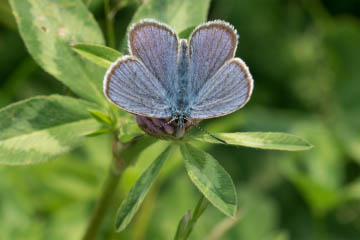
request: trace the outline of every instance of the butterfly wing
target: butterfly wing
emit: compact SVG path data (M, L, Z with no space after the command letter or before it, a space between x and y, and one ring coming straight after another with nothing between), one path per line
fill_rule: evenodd
M240 58L233 58L222 66L216 73L215 75L208 80L200 90L197 96L190 107L190 117L196 119L202 119L222 116L228 114L237 110L244 106L250 98L253 88L253 80L245 63Z
M189 91L196 96L198 92L205 83L208 80L217 72L224 63L234 57L237 44L237 34L233 27L225 22L221 21L211 21L197 27L191 35L189 44L190 48L190 82Z
M189 103L190 117L197 119L201 119L217 117L225 115L235 111L243 106L249 99L251 95L253 87L253 80L245 63L240 58L234 58L238 37L234 28L230 25L222 21L213 21L204 24L195 29L190 38L190 85L189 89L192 101Z
M173 82L176 76L177 60L177 56L179 45L178 37L172 29L166 25L157 22L153 20L143 20L143 21L133 26L130 31L129 36L129 45L131 54L135 56L143 62L146 67L159 81L169 94L174 94Z
M131 113L149 117L166 118L171 116L170 107L166 95L166 91L157 78L138 60L134 57L130 56L124 56L116 61L108 70L105 76L104 83L104 90L105 94L109 100L121 108Z

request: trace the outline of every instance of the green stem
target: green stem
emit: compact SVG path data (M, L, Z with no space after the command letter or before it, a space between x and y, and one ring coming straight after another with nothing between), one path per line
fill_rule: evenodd
M174 240L187 240L192 231L195 225L195 224L207 207L209 203L207 199L202 195L201 196L195 208L194 212L190 218L191 212L192 211L188 211L184 216L179 223L176 234Z
M120 174L116 174L111 170L110 170L105 181L100 199L98 201L93 214L91 218L85 233L82 239L84 240L88 240L95 239L96 235L100 228L106 212L114 195L115 191L121 175Z
M102 188L102 192L100 198L97 203L95 209L86 229L85 233L82 239L85 240L90 240L95 239L100 229L102 223L104 219L105 214L115 194L117 186L119 182L121 175L125 168L125 163L119 154L120 152L119 146L120 144L115 134L113 145L113 152L114 158L111 164L109 169L108 174Z
M113 18L111 12L110 4L110 0L104 0L104 8L106 23L107 38L108 46L112 48L115 48L115 42L114 25Z

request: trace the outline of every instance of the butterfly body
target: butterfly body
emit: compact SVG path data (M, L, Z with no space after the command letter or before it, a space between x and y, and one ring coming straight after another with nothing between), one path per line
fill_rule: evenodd
M119 59L110 67L105 76L104 83L104 92L109 100L124 110L144 117L160 119L169 119L169 124L175 121L180 129L184 129L187 122L197 122L202 119L217 117L225 115L235 111L244 106L250 98L253 87L253 81L246 65L240 58L234 58L237 44L237 34L232 26L222 21L213 21L198 26L191 35L189 40L179 39L175 32L168 26L152 20L145 20L132 27L129 33L129 42L130 56L125 56Z

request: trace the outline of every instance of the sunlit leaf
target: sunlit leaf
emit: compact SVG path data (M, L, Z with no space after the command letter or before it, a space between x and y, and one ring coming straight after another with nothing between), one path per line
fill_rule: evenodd
M186 239L188 235L188 230L191 223L191 210L188 210L184 216L183 216L178 225L177 232L176 230L175 240Z
M135 184L131 189L126 197L123 201L119 209L117 214L115 226L117 231L121 231L124 230L136 213L144 199L146 195L159 173L161 168L166 160L170 156L173 147L171 145L161 153L145 171L141 176L136 182Z
M89 110L89 112L97 121L106 125L111 125L112 123L112 121L109 116L99 111L93 110Z
M79 54L86 59L100 66L105 68L109 68L113 62L115 62L118 58L122 56L122 54L114 49L102 45L92 44L82 43L78 43L73 45L72 44L72 48Z
M178 34L179 36L179 38L184 39L188 39L193 31L196 27L197 26L192 26L182 31Z
M274 150L297 151L307 150L312 148L313 146L305 140L301 138L294 135L284 133L262 132L240 132L236 133L218 133L213 135L225 141L229 144L255 148ZM196 140L212 143L221 143L221 142L208 135L204 134L200 136L192 137Z
M102 128L91 132L85 135L88 137L92 137L101 135L107 133L111 132L111 129L109 128Z
M235 216L237 207L237 198L234 185L230 176L220 164L209 154L188 144L182 144L180 148L189 177L206 198L216 207L225 214L229 216Z
M195 26L202 23L206 21L210 0L202 0L196 1L196 5L193 0L185 0L181 1L173 0L150 0L139 7L133 18L131 23L135 23L145 18L152 18L170 25L177 31L180 32L190 27Z
M172 27L179 33L191 27L196 26L206 21L210 2L210 0L199 0L195 2L191 0L185 0L181 1L173 0L149 0L139 7L132 20L129 26L140 21L145 18L150 18L167 24ZM124 41L124 45L128 42Z
M10 105L0 111L0 163L13 165L20 164L29 164L43 162L57 157L77 147L85 138L86 134L99 128L99 124L92 118L87 109L93 107L93 104L80 100L68 97L54 95L49 97L36 97Z
M71 45L76 42L88 42L96 44L104 44L102 33L94 18L80 0L61 0L57 1L45 0L40 1L36 0L11 0L10 2L17 22L20 33L28 50L32 56L39 64L44 69L70 88L73 92L86 99L100 103L105 101L102 91L102 81L105 70L98 67L91 63L87 62L72 50Z

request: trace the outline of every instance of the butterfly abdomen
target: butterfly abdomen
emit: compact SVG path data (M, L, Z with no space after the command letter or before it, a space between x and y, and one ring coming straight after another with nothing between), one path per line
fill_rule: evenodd
M183 114L184 114L189 102L188 86L189 80L189 59L188 48L187 43L185 39L181 39L180 42L180 46L177 65L177 71L175 84L176 100L176 105L175 107L178 113Z

